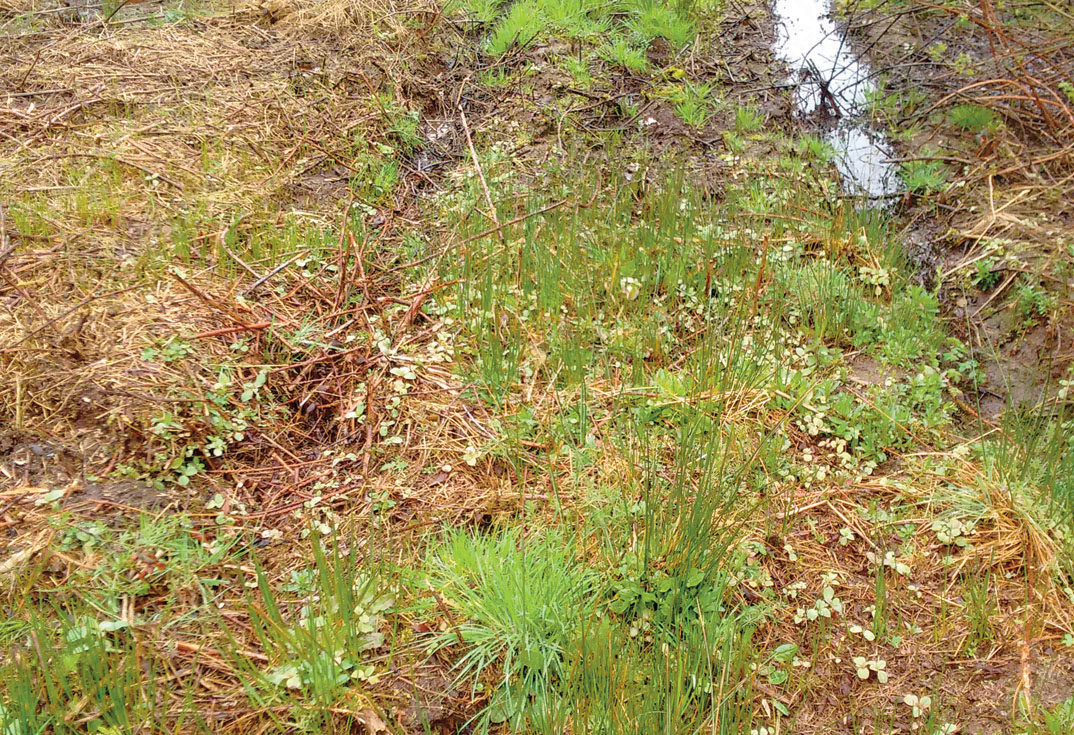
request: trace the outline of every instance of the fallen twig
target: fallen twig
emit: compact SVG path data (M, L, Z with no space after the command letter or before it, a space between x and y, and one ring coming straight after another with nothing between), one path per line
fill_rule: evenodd
M445 246L430 254L419 259L390 268L387 272L391 273L417 266L434 259L476 240L495 234L505 228L517 224L535 216L543 214L558 208L568 203L569 199L563 199L544 207L520 216L477 234ZM586 204L577 206L590 206Z
M304 251L296 254L283 263L272 270L268 273L257 280L249 287L242 292L244 296L250 295L270 279L290 265L305 255L307 251Z
M485 176L474 146L465 113L461 105L459 105L458 110L468 148L471 158L476 170L486 203L489 209L489 215L495 225L499 228L500 224ZM498 231L502 241L503 236L502 229Z
M200 333L194 336L194 339L199 339L248 331L258 331L272 326L272 322L260 322L255 324L230 327L218 329Z

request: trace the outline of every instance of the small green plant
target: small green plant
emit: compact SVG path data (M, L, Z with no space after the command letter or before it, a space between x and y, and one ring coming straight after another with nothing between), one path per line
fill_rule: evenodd
M589 0L538 0L540 10L547 22L551 32L570 38L580 40L593 38L611 30L612 23L609 11L611 7L590 4Z
M430 587L440 596L457 619L452 629L435 635L425 643L430 653L462 644L462 653L455 666L459 681L471 681L474 687L495 668L499 670L499 684L483 716L500 721L520 717L529 698L543 694L565 673L564 653L587 608L592 604L596 577L574 560L571 544L555 534L525 539L513 528L478 537L461 532L452 532L428 561Z
M589 58L564 57L562 60L564 67L571 76L574 84L581 89L588 89L592 84L592 76Z
M1066 735L1074 730L1074 698L1070 698L1051 709L1043 711L1040 715L1040 724L1031 728L1030 735Z
M848 625L847 631L853 634L860 635L868 642L872 642L876 640L876 635L874 631L861 625L855 623Z
M829 585L823 588L821 597L817 599L810 608L798 608L793 619L796 624L801 624L807 621L816 621L822 619L831 619L834 614L842 615L844 611L843 603L835 593L834 588Z
M389 131L393 138L397 147L401 147L405 152L412 152L424 144L420 131L421 125L420 114L417 110L409 108L395 101L391 95L382 96L381 105L385 113L388 117ZM382 151L390 157L393 151L389 150ZM389 162L395 164L394 160Z
M120 733L133 732L148 722L159 721L163 713L159 709L163 693L159 688L158 671L159 662L139 643L124 621L101 620L89 610L66 618L58 625L43 619L36 620L26 641L10 651L14 669L3 683L4 697L0 709L0 726L4 735L28 735L45 731L70 735L80 732Z
M482 386L484 398L493 405L502 406L513 386L517 383L522 359L523 342L517 334L508 334L503 337L495 330L489 329L484 342L480 347L475 364L477 370L478 384Z
M922 363L934 366L938 356L944 348L947 337L937 321L940 305L937 297L915 283L896 292L887 312L875 312L873 318L880 316L884 320L879 326L877 353L888 363L914 369ZM932 375L925 379L931 389L935 391L937 376Z
M740 106L735 109L734 125L736 133L743 134L753 133L761 129L765 121L765 117L760 111L753 107L747 106Z
M852 657L852 662L855 668L856 674L859 679L866 680L875 675L876 680L881 684L888 682L888 673L886 670L886 661L879 659L870 659L866 657L858 656Z
M958 129L976 134L988 131L994 130L997 125L995 114L992 110L975 104L960 104L949 109L947 113L949 122Z
M996 287L1002 279L1002 272L997 266L997 261L993 258L985 258L975 263L975 274L973 279L974 285L982 291L986 292L990 291Z
M931 525L931 529L936 535L938 541L942 544L964 548L968 546L970 542L969 537L975 533L975 523L971 520L967 520L951 517L936 519Z
M639 73L649 70L649 63L644 49L635 45L625 37L620 36L602 45L597 52L600 57L610 63Z
M706 83L685 83L676 97L674 103L675 112L684 123L692 127L702 127L709 119L713 102L713 85Z
M879 561L883 566L891 569L901 576L910 576L912 569L909 564L900 560L894 551L886 551L881 558L872 552L868 552L867 557L874 564Z
M144 348L141 357L142 361L169 363L181 360L193 353L193 347L183 339L173 336L161 344Z
M901 175L908 191L921 194L928 194L938 192L944 189L947 184L947 170L942 162L934 160L913 160L902 164Z
M830 163L833 159L835 155L835 151L830 143L817 135L811 134L806 134L798 138L795 144L795 148L800 156L815 159L824 164Z
M1074 84L1070 81L1062 81L1057 86L1067 99L1070 104L1074 104Z
M206 461L222 456L245 440L247 431L252 424L275 413L275 405L270 401L262 401L262 394L268 378L268 370L262 369L249 381L238 383L230 366L223 366L216 372L216 381L204 395L209 400L196 408L169 408L153 417L149 430L163 446L154 454L152 464L145 469L159 488L170 482L183 486L189 485L192 479L207 468ZM157 359L164 359L164 354L173 347L166 347Z
M515 77L511 69L497 66L484 71L480 75L480 80L483 85L494 88L499 87L507 87L511 85Z
M931 697L926 695L922 696L908 694L903 697L903 703L911 708L912 717L916 720L926 714L930 709L932 704Z
M513 47L524 48L534 41L544 28L545 21L536 2L528 0L518 0L512 4L508 12L497 21L492 30L486 43L486 51L492 55L502 55Z
M911 86L892 93L887 93L883 87L879 87L866 95L871 115L879 120L886 121L894 118L912 115L917 110L927 103L928 97L924 90Z
M1015 302L1015 310L1025 323L1031 323L1040 318L1049 315L1054 308L1054 300L1048 292L1038 285L1027 281L1017 287Z
M313 535L311 544L314 567L299 576L292 576L299 598L284 601L273 588L264 569L256 568L258 595L250 602L250 615L255 634L269 658L269 668L265 671L254 669L237 647L233 656L236 668L247 672L253 681L260 682L266 696L273 692L299 691L325 707L335 701L350 682L363 681L376 683L376 668L367 660L369 651L380 646L385 639L382 630L384 615L394 604L394 596L379 573L361 567L358 561L356 543L349 552L342 552L337 545L325 543L319 535Z
M461 7L466 16L470 19L485 24L491 24L496 18L505 0L456 0L457 5Z
M634 16L627 24L629 29L647 41L660 36L676 47L684 46L693 39L695 32L693 23L670 3L664 3L657 0L634 0Z
M749 664L753 653L746 621L725 615L682 629L672 643L649 646L606 619L586 626L568 648L569 667L562 686L556 687L552 696L534 697L529 725L523 731L549 735L572 731L570 722L608 723L607 733L704 732L710 722L717 720L731 733L746 733L755 720L745 688L752 691L749 683L762 669L766 678L785 683L786 665L782 657L796 648L791 643L777 648L769 659L758 666ZM786 716L784 705L777 700L776 709ZM558 712L554 719L547 715Z
M968 78L975 76L978 70L979 62L966 52L960 52L954 61L952 65L956 72L960 75Z
M997 604L991 594L992 575L987 572L983 575L965 578L963 585L963 595L969 626L969 634L964 644L965 654L972 657L978 654L979 646L995 639L992 623L997 611Z
M625 569L620 577L611 584L612 599L608 606L611 611L624 616L631 624L629 632L632 637L641 636L643 640L650 641L669 630L674 631L682 619L694 619L699 609L703 613L718 610L721 601L722 591L703 584L706 575L700 570L695 570L685 581L663 572L656 572L643 580L631 575Z
M777 271L777 279L782 288L792 315L797 315L801 328L812 338L821 342L836 345L847 345L852 343L861 328L870 321L872 307L866 302L860 286L843 270L826 261L810 261L803 264L788 264Z
M760 675L765 676L769 683L775 686L781 686L789 680L790 674L786 665L794 661L799 651L798 645L791 643L785 643L776 647L772 652L767 662L757 667L757 671Z

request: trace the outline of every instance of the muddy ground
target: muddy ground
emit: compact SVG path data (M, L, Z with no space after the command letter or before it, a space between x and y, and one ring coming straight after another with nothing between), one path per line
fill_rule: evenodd
M442 522L481 529L519 513L529 498L555 495L548 477L519 488L503 462L420 475L419 468L446 465L464 446L487 439L493 411L470 397L448 364L423 374L414 391L427 434L403 437L398 456L410 460L408 474L383 482L371 427L336 420L337 408L361 392L368 417L394 416L388 389L400 369L369 347L340 349L338 310L346 295L310 288L288 263L278 272L267 244L294 223L279 213L292 212L307 227L354 221L368 236L340 246L368 251L362 289L393 339L434 357L444 351L422 302L444 284L407 282L405 264L429 257L430 242L414 246L413 229L438 230L426 204L472 166L472 137L495 141L509 151L523 180L540 181L541 167L568 148L588 146L593 168L658 182L678 166L717 203L746 160L775 156L776 145L759 134L732 156L725 142L736 105L753 105L770 127L792 134L813 131L819 122L796 117L788 72L774 56L775 20L765 3L728 2L699 45L684 51L656 42L647 51L649 64L717 88L725 102L702 126L685 125L650 76L616 68L584 90L549 60L567 44L555 40L493 58L479 52L480 38L436 5L382 15L369 26L348 3L281 2L224 9L152 32L153 6L119 8L110 27L93 7L23 7L14 1L0 25L7 39L0 53L0 186L24 202L45 201L88 179L107 202L97 209L76 201L52 221L0 221L1 367L14 378L0 386L0 521L12 560L34 557L27 529L48 528L34 494L62 489L61 510L124 528L145 514L189 514L206 522L220 514L258 522L259 546L274 551L273 532L293 533L296 513L314 498L337 513L361 516L391 498L391 537L412 554L408 533ZM1074 359L1074 306L1070 294L1074 210L1068 101L1041 105L997 91L1048 74L1044 86L1073 71L1069 42L1049 45L1046 28L1016 35L969 3L954 15L922 2L840 14L854 48L871 63L891 100L874 114L904 161L941 158L948 175L932 189L906 192L890 203L922 285L939 292L949 333L972 346L981 374L959 403L959 429L967 436L994 430L1013 407L1031 408L1053 394ZM900 650L907 677L954 702L961 733L1015 732L1016 702L1029 680L1036 707L1053 707L1074 689L1074 657L1059 643L1060 615L1029 631L1016 579L995 592L1005 612L994 647L972 658L952 659L950 641ZM241 427L245 440L223 460L208 455L194 485L161 485L140 471L172 441L153 421L164 410L208 433L215 376L177 360L146 363L144 349L166 350L175 333L197 334L205 365L230 354L232 339L281 323L296 327L314 323L315 338L268 368L289 420ZM401 729L420 733L425 721L446 732L460 731L481 702L451 682L449 660L411 658L389 673L379 691ZM795 733L872 732L885 695L861 691L852 672L829 661L812 672L824 693L758 693L762 709L777 701L798 709ZM846 603L865 610L871 595L869 570L845 563L830 542L846 522L839 508L885 496L885 486L870 481L838 491L807 489L793 499L817 532L792 537L800 556L847 576ZM388 192L358 202L349 184L360 158L387 146L398 150L398 179ZM177 241L180 229L192 252L179 275L160 265L148 290L126 291L147 243ZM1004 121L1003 127L970 133L952 126L942 112L960 101L984 106ZM861 384L880 384L890 372L863 355L851 367ZM900 613L927 627L936 608L907 593ZM763 563L778 587L794 579L795 569L773 558ZM787 620L776 620L762 633L768 643L799 635ZM419 113L419 129L404 131L390 105ZM63 579L68 561L55 555L36 572ZM1040 52L1029 71L1012 61L1023 44ZM242 363L236 380L253 384L263 366ZM276 572L298 563L293 549L280 546ZM943 596L946 579L939 573L923 586ZM511 82L491 86L479 80L501 70ZM618 149L608 148L598 134L622 132ZM228 695L211 695L212 707L228 712ZM224 507L206 507L217 492L229 495ZM510 75L527 67L541 70L528 80ZM903 712L894 729L917 727ZM622 152L645 151L643 167ZM881 471L900 476L897 459ZM90 164L109 158L104 174Z

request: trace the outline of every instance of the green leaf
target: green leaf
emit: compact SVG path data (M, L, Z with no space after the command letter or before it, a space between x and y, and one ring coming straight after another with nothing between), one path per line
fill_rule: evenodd
M282 685L290 689L300 689L302 685L296 666L291 664L278 667L267 674L267 680L271 683L277 686Z
M38 506L49 504L58 500L65 496L65 492L63 489L56 489L46 493L36 500L33 505Z
M784 643L774 649L771 656L773 660L784 662L790 662L799 651L799 647L793 643Z
M102 621L98 623L98 628L103 632L113 632L127 628L129 625L126 621L118 620L113 621Z

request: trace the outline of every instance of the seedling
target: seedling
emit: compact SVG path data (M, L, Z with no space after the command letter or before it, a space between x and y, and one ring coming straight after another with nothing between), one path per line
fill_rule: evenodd
M861 635L865 640L871 642L875 641L876 637L872 630L857 624L852 624L848 626L848 631L853 634Z
M813 606L805 609L797 608L794 618L796 625L808 621L816 621L820 619L832 619L833 613L842 614L844 610L842 601L835 594L833 587L825 586L822 592L822 596L814 602Z
M903 697L903 701L907 706L911 707L912 716L916 719L927 713L930 708L932 703L930 697L926 695L920 697L912 694L908 694Z
M955 518L949 518L935 520L931 525L931 530L936 533L937 539L942 544L964 548L969 545L969 536L975 534L975 523L971 521L965 521Z
M898 559L894 551L888 551L883 554L882 561L883 566L890 568L898 574L902 576L909 576L912 571L910 565ZM867 558L871 563L876 564L878 560L878 556L871 551L867 553Z
M864 657L856 656L852 659L858 679L867 680L874 674L878 682L884 685L888 680L888 674L886 670L886 662L881 659L868 659Z

